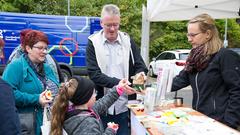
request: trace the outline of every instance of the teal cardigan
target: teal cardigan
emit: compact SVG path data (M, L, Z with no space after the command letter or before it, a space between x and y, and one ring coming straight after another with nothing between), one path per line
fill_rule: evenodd
M33 70L22 55L20 58L13 61L9 64L6 67L2 76L2 79L9 83L13 88L14 92L16 106L19 112L33 112L37 107L36 122L37 125L36 130L36 135L40 135L40 126L42 125L43 115L43 109L39 103L39 99L40 93L44 91L42 86L37 76ZM52 70L48 65L44 63L44 68L47 79L49 79L59 86L59 84Z

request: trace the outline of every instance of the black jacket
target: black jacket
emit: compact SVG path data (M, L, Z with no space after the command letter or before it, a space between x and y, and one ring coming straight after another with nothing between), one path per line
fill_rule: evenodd
M179 75L174 78L172 86L172 91L176 91L186 86L191 85L193 91L193 95L192 108L208 116L226 124L231 127L236 128L240 123L240 59L239 55L232 51L224 48L222 48L212 59L207 68L200 72L196 73L188 73L182 70Z
M111 77L101 72L101 70L98 65L96 58L95 51L95 49L91 41L89 39L86 53L87 64L88 74L90 78L96 85L96 89L98 92L97 99L102 97L104 94L103 87L111 88L119 83L120 79L119 78ZM139 50L132 39L130 40L131 44L131 48L133 53L134 61L134 65L132 61L131 55L130 54L129 64L129 80L131 80L130 77L136 74L137 73L144 71L146 75L148 71L146 66L140 54L140 52ZM133 99L137 96L135 95L131 96L130 95L129 99Z
M15 106L15 101L13 93L13 91L10 85L9 85L4 81L0 78L0 117L1 121L0 126L0 135L19 135L21 134L20 129L20 124L18 115L17 110Z

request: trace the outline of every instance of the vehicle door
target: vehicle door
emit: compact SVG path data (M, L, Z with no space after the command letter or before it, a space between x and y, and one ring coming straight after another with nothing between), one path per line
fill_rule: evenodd
M176 57L174 53L170 52L165 52L165 53L161 59L156 62L157 64L156 63L158 71L157 72L161 69L167 69L174 70L174 64L176 60Z
M162 69L167 67L171 64L169 64L171 59L171 55L170 54L172 53L167 52L163 52L163 53L159 55L156 59L155 65L155 69L156 75L158 73L159 69L161 69L162 67Z
M163 60L162 61L161 63L160 61L159 67L162 68L171 68L171 66L173 66L175 62L176 58L174 53L168 52L166 52L166 54Z

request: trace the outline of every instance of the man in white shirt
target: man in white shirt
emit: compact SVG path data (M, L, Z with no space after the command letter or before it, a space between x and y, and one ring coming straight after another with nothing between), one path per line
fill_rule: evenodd
M98 92L98 98L102 97L109 89L118 84L119 81L123 78L129 78L134 75L138 73L143 72L147 73L147 68L140 54L140 52L134 42L127 33L119 31L120 21L120 12L117 6L112 4L108 4L103 7L101 15L101 25L103 29L99 32L94 34L89 37L89 43L87 49L87 65L89 77L93 80L96 85L96 89ZM126 106L128 100L128 96L124 93L109 109L106 115L101 117L105 126L109 122L114 122L119 124L119 129L116 135L125 135L129 134L128 127L128 116L129 112Z

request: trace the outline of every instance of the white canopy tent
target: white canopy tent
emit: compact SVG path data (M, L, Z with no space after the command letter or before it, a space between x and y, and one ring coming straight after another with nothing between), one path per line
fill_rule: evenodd
M150 22L167 21L173 21L188 20L199 14L206 13L210 15L214 18L216 19L233 18L239 18L240 16L240 0L148 0L147 2L147 6L146 8L143 4L142 17L142 29L141 50L141 54L146 64L150 63L148 62L149 57L149 40L150 26Z

